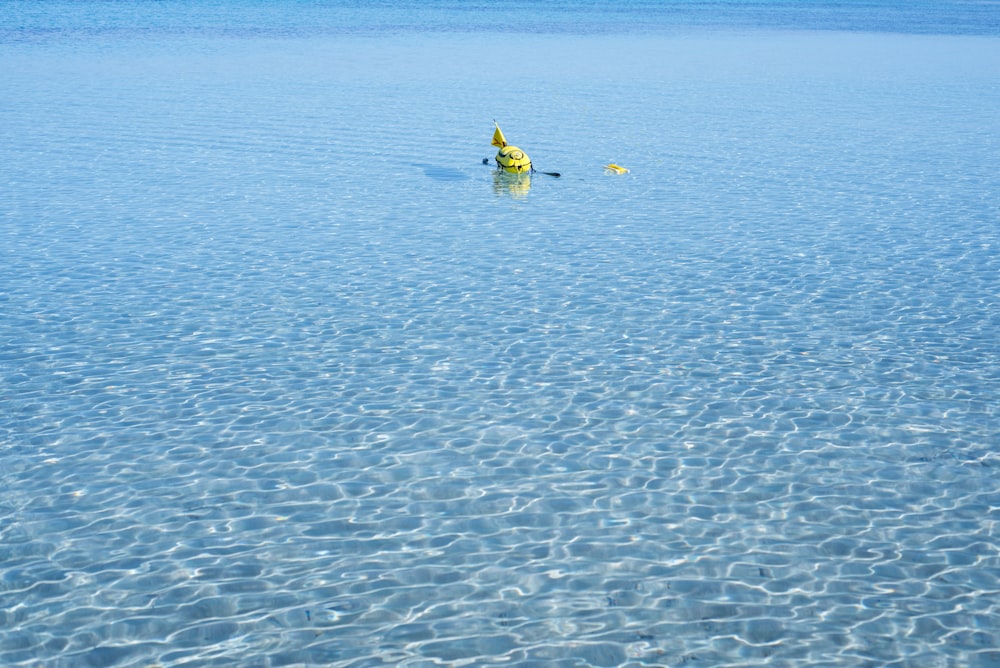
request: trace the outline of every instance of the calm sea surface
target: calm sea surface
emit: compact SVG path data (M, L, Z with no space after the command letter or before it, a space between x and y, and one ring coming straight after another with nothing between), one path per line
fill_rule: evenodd
M851 666L1000 667L1000 4L993 2L192 2L0 2L0 666ZM487 165L494 122L550 176L500 177ZM605 173L612 161L631 173Z

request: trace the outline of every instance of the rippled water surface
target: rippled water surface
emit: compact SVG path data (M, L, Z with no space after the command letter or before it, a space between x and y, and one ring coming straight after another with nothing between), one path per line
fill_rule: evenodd
M220 4L167 2L153 10L122 3L0 3L0 180L0 664L14 666L531 666L1000 666L1000 143L1000 48L994 3L936 3L953 21L872 12L901 29L858 32L867 14L778 14L740 20L665 3L605 17L592 5L449 14L453 5L321 9L311 4ZM487 166L494 119L547 175L501 179ZM604 173L610 161L631 168L625 176Z

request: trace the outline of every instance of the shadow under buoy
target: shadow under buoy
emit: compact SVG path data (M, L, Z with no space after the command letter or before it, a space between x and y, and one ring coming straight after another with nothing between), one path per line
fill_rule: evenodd
M470 178L468 174L459 169L451 167L421 163L410 163L415 167L421 169L428 178L439 181L457 181L466 180Z

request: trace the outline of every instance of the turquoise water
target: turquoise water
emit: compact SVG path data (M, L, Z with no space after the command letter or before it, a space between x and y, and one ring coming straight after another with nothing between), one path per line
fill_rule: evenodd
M1000 34L995 3L871 3L846 11L833 4L689 3L553 4L361 3L2 3L0 22L0 664L15 666L502 666L1000 666L1000 454ZM494 118L540 169L564 174L511 182L486 167ZM631 168L624 176L604 173L609 161Z

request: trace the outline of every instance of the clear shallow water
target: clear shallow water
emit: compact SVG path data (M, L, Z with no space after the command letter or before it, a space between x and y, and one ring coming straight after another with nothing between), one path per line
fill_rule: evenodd
M336 37L287 18L291 28L217 35L197 13L177 30L128 23L119 31L13 38L0 46L0 315L0 663L11 665L966 665L996 666L1000 570L996 543L1000 374L998 220L998 43L995 37L687 29L605 35L577 28L538 34L412 28L370 35L345 18ZM565 174L511 185L483 166L495 117L540 168ZM532 55L523 61L497 57L498 39ZM97 24L122 22L121 14L90 6ZM603 175L610 160L632 168L625 177ZM245 4L279 23L278 11Z

